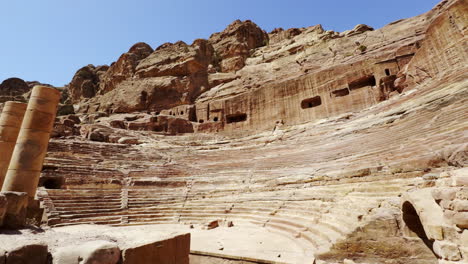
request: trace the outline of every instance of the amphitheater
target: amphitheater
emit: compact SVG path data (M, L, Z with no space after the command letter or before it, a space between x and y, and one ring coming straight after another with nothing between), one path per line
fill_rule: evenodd
M86 75L96 74L98 67L83 67L67 88L75 113L57 115L41 171L37 190L29 200L28 215L36 214L37 222L26 219L27 227L0 230L0 263L317 263L403 263L408 264L443 263L468 263L468 47L467 43L468 5L466 0L445 0L423 15L398 21L376 30L364 25L342 33L326 31L320 26L285 30L279 29L267 34L250 21L236 21L223 32L214 34L207 40L197 40L191 45L179 42L141 53L146 47L139 42L97 77L94 94L88 95ZM28 192L9 187L5 183L2 192Z

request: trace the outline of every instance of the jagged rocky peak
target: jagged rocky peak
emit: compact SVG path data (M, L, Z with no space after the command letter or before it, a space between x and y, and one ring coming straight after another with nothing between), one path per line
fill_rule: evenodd
M150 55L153 51L151 46L143 42L140 42L133 45L129 50L129 51L121 55L117 61L111 65L111 66L107 71L102 77L99 85L100 95L108 92L114 90L117 85L124 80L132 77L135 73L137 65L144 59Z
M14 77L4 80L0 85L0 94L3 95L8 96L21 95L29 91L30 87L27 82L26 82L22 79Z
M220 68L222 72L227 72L239 70L245 66L245 61L250 55L251 50L260 47L267 45L269 40L268 34L254 23L249 20L243 21L237 20L232 23L222 32L212 34L208 40L212 43L221 62Z
M95 96L97 91L99 87L99 83L103 74L110 68L107 65L97 66L90 64L79 69L75 74L72 80L69 84L68 87L71 99L73 103L76 103L83 99L87 98L91 98Z
M168 76L187 76L202 71L206 71L206 69L213 61L214 50L212 46L207 40L197 39L190 46L181 40L175 43L166 43L160 46L150 55L139 63L136 69L136 75L140 78Z

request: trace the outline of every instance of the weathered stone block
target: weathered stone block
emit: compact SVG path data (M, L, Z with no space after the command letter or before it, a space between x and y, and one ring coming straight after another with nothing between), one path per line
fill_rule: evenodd
M458 177L453 177L452 181L452 185L455 186L468 186L468 176L456 176Z
M53 257L53 263L56 264L116 264L120 259L120 250L117 244L107 241L91 241L78 246L71 246L59 248L56 252Z
M457 191L456 195L456 199L464 200L468 200L468 186L467 188L463 188L458 191Z
M468 228L468 212L459 212L448 210L447 209L444 213L444 216L452 223L456 225L461 228Z
M456 200L451 203L453 208L453 210L461 212L468 211L468 200Z
M26 193L20 192L2 192L6 199L7 203L6 212L4 218L3 226L6 228L19 228L25 225L27 211L28 201L28 197Z
M442 241L435 241L433 245L433 249L435 254L438 256L447 260L456 261L461 260L461 254L456 244L446 242Z
M44 244L31 244L27 245L23 245L8 252L6 258L6 264L47 264L48 246Z
M156 241L154 242L132 247L132 246L122 250L122 264L151 264L155 263L176 264L189 264L190 242L190 234L183 234L175 237L160 241Z
M432 190L432 196L433 196L435 200L454 200L456 196L458 189L454 188L438 188Z

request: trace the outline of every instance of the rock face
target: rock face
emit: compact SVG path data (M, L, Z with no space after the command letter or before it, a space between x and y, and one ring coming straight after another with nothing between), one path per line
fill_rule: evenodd
M85 98L91 98L95 96L98 90L100 81L103 74L108 70L109 66L100 66L96 67L93 65L88 65L83 67L77 71L72 80L68 86L68 88L72 102L76 103Z
M0 85L0 94L3 95L7 95L16 96L21 95L27 92L31 89L29 85L23 80L19 78L11 78L3 81Z
M132 46L127 53L122 54L118 60L110 66L110 68L102 75L101 80L99 86L99 92L103 94L113 90L117 84L126 79L133 77L137 66L139 62L149 56L153 51L153 50L148 44L140 42Z
M122 113L147 110L152 111L159 111L187 104L193 104L199 95L213 87L233 80L237 77L231 74L223 75L215 72L234 72L244 67L246 59L251 56L253 50L268 43L268 35L251 21L235 21L222 32L213 34L209 40L197 39L190 46L181 41L174 43L163 44L154 51L146 43L137 43L128 52L124 54L108 69L89 65L79 70L69 85L72 101L77 103L83 98L93 98L97 93L103 96L98 96L81 108L81 112L91 112L100 111Z
M250 22L235 22L224 31L213 35L209 40L198 40L190 45L180 42L163 45L137 63L126 56L106 76L109 90L77 103L79 122L60 118L57 123L80 131L80 136L71 133L52 139L41 177L41 187L37 193L47 212L47 224L54 227L81 224L127 226L155 224L152 228L187 228L192 234L195 259L211 261L293 263L463 263L467 261L466 173L468 146L466 142L468 85L466 40L467 6L465 0L450 0L442 2L426 14L392 23L378 30L361 24L347 32L332 32L320 26L286 30L277 29L267 35ZM127 260L136 255L148 256L159 250L157 242L149 245L128 245ZM234 223L229 229L222 223Z
M221 72L230 72L239 70L245 66L245 60L249 57L253 49L267 45L269 40L268 38L268 34L251 21L249 20L243 21L237 20L232 23L222 32L211 35L209 40L213 45L216 51L217 59L221 61L219 65Z

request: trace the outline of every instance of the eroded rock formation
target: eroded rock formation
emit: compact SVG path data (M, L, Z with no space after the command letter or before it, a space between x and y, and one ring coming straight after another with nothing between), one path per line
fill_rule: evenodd
M142 43L135 45L108 69L97 74L94 67L86 67L87 78L75 76L70 87L70 93L80 114L60 117L55 124L55 138L50 143L37 194L46 210L48 225L55 228L79 224L97 224L117 226L124 229L132 225L147 225L134 230L186 230L191 233L191 260L195 263L373 263L463 263L468 261L467 186L468 146L466 142L468 85L466 37L468 14L466 0L450 0L442 2L426 14L394 22L378 30L362 24L342 33L324 30L320 25L307 28L277 29L267 34L250 21L235 21L222 32L213 34L208 40L196 40L191 45L181 42L165 44L154 50ZM92 83L91 96L83 96L84 81Z

